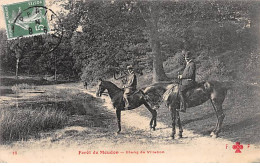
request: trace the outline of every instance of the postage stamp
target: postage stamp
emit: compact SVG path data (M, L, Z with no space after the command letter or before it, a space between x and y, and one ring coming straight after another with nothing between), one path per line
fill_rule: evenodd
M5 5L3 5L4 17L5 17L6 27L8 39L15 39L15 38L23 36L23 37L30 36L38 35L46 33L48 33L49 29L48 21L47 16L47 9L43 7L45 6L45 1L43 0L38 0L36 1L28 1L17 3Z

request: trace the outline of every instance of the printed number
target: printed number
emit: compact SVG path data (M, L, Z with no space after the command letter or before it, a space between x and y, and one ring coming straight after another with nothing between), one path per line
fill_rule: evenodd
M44 26L44 33L47 33L48 30L47 27Z
M32 28L30 26L29 28L29 33L30 35L33 34Z
M12 31L14 34L14 25L12 25Z

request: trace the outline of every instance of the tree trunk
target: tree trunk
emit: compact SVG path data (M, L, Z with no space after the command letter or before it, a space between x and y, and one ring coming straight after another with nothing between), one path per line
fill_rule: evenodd
M161 52L161 46L159 40L154 37L152 37L151 40L152 47L153 61L153 81L154 83L157 82L165 80L167 80L167 77L164 71L163 64L163 60Z
M16 79L18 79L18 72L19 66L19 62L22 57L22 52L20 48L19 47L19 43L17 43L15 48L15 46L14 45L15 49L14 47L15 55L17 60L16 61Z
M54 76L56 82L57 80L57 63L56 54L54 54L55 58L55 78Z
M168 79L164 71L163 64L163 59L161 51L161 45L159 37L158 27L159 17L159 10L156 4L152 4L150 9L151 13L151 20L149 24L146 24L149 26L150 34L151 47L153 56L153 83L165 80L169 80Z
M16 66L16 79L18 79L18 75L19 63L20 59L18 58L17 57Z

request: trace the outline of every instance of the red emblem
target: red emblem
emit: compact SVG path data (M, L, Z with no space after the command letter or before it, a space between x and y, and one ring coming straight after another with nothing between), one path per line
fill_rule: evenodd
M235 150L235 153L241 153L242 148L243 150L243 145L240 145L240 142L236 142L236 144L231 147Z

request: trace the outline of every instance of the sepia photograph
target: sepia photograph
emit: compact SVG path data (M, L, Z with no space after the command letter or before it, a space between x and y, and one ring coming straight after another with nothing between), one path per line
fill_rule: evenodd
M254 0L0 0L0 9L0 163L260 163L260 23L260 0Z

